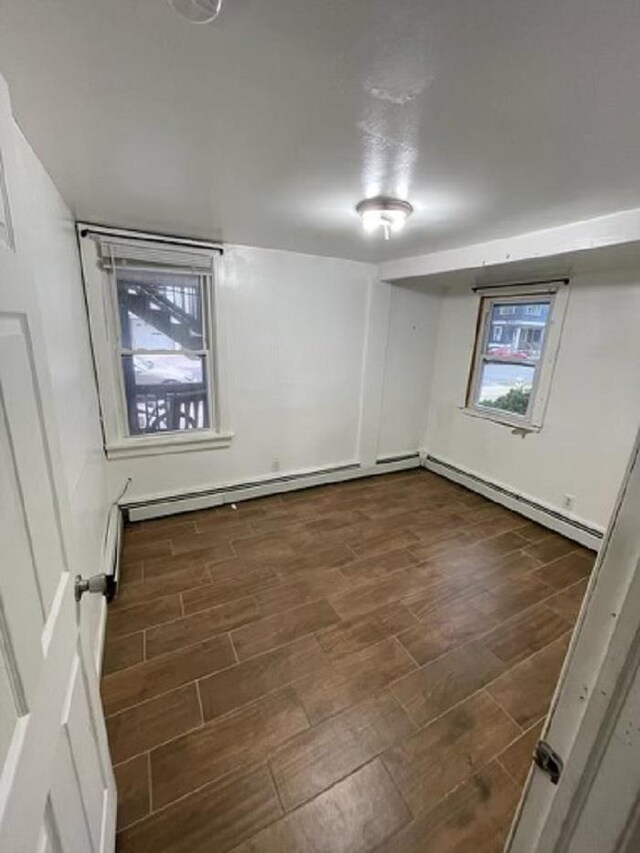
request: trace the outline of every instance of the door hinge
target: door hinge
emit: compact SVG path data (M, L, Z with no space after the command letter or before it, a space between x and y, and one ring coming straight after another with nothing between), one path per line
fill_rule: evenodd
M553 784L557 784L563 771L563 762L561 758L546 741L540 740L537 745L533 757L535 764L544 772L548 775Z

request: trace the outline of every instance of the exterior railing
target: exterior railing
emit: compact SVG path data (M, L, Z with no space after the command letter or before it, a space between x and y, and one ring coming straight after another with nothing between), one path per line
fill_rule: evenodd
M136 385L135 395L130 402L129 420L132 434L142 434L169 431L179 431L209 427L209 417L206 388L204 384L167 383L160 385Z

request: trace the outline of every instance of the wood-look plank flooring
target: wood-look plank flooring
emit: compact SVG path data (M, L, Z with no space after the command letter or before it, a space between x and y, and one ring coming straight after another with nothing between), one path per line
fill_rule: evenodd
M420 470L349 482L131 525L125 531L121 593L109 610L102 693L119 797L117 846L120 853L249 853L253 851L418 851L501 850L526 776L594 560L594 553L442 478Z

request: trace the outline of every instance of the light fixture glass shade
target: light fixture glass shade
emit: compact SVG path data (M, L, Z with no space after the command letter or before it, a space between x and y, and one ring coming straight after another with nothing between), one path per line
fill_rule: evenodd
M222 0L168 0L169 3L176 12L191 23L202 24L211 23L219 14L222 7Z
M413 210L412 206L407 202L402 200L383 197L377 197L361 201L356 207L356 211L361 217L363 228L366 233L373 233L381 228L384 234L385 239L389 239L392 233L396 233L402 230Z

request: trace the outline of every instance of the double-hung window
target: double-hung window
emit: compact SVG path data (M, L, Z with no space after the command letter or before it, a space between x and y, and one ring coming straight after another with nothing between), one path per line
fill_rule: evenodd
M524 286L504 289L496 288L496 296L489 287L480 297L480 309L472 368L468 386L466 406L468 412L516 427L540 429L545 412L566 303L567 287L561 282L528 289Z
M228 444L230 439L222 391L223 375L218 302L214 272L217 252L213 249L155 243L151 240L129 239L87 230L81 244L91 328L98 375L107 453L111 456L131 456L200 449L207 444Z
M175 271L157 271L116 266L114 270L117 294L120 364L129 435L164 433L206 429L210 427L211 415L209 330L207 321L207 287L203 276L189 272Z

